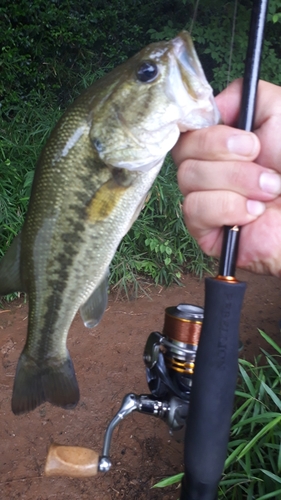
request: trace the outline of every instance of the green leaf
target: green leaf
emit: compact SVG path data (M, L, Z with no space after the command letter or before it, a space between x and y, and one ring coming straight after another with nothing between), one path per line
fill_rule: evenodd
M247 424L252 424L250 423L255 422L260 424L264 424L269 420L275 419L280 417L280 414L276 412L269 412L251 417L236 423L237 424L233 424L232 429L236 429L240 427L247 426Z
M272 479L276 482L277 482L281 484L281 478L275 474L272 473L272 472L262 469L260 470L266 475Z
M278 346L274 340L269 337L266 333L259 329L258 330L260 334L280 355L281 353L281 347Z
M227 469L241 451L245 446L246 441L244 441L238 446L233 451L227 458L224 465L224 469Z
M255 397L256 395L256 390L255 390L249 375L248 374L244 368L243 368L240 363L239 368L239 369L244 381L246 384L252 397Z
M240 406L238 408L233 414L232 417L232 422L234 422L239 415L244 413L244 412L249 406L250 408L252 407L254 403L254 399L250 398L249 398Z
M272 17L272 19L273 23L277 23L281 18L281 14L279 13L275 13Z
M277 495L281 494L281 489L278 489L278 490L268 493L259 497L258 500L267 500L271 498L278 499L278 496Z
M180 473L178 474L162 480L156 484L151 487L153 488L163 488L170 485L180 482L182 478L184 475L184 473Z
M243 451L239 454L238 459L239 460L247 453L248 453L259 440L260 439L272 429L276 426L281 422L281 415L277 417L262 428L256 435L245 447Z
M273 392L273 391L265 382L261 382L262 385L267 393L271 398L274 403L278 408L281 412L281 402L277 395Z
M274 372L275 372L279 379L280 379L280 370L279 365L276 366L272 360L270 356L267 355L266 358L267 363L268 363Z

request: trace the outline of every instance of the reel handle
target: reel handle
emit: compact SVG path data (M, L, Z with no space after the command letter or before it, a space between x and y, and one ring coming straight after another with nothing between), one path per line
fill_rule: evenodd
M45 470L45 476L57 476L80 477L82 478L94 476L98 473L99 459L99 454L93 450L84 447L72 446L64 446L53 443L49 449L46 461Z

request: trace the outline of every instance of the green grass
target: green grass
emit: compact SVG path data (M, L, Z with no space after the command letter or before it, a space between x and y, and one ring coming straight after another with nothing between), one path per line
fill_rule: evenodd
M45 140L64 108L82 89L152 41L170 38L184 28L189 27L194 8L192 0L178 1L176 10L173 2L158 0L153 2L114 0L108 3L84 1L80 4L72 0L65 2L51 2L46 10L43 0L33 1L19 0L0 7L2 26L2 36L0 96L1 101L0 144L0 257L4 254L21 227L26 213L35 164ZM191 272L202 275L211 265L185 229L181 214L181 199L175 179L175 169L168 159L152 190L150 199L146 204L138 220L121 244L111 267L111 283L136 292L139 286L139 277L165 285L179 281L182 273ZM225 86L229 64L227 48L232 27L232 8L227 2L206 0L200 3L197 19L193 31L197 49L208 78L213 84L217 91ZM279 45L281 28L277 2L271 2L263 54L262 78L280 84L280 68ZM232 64L231 78L242 75L250 6L240 2L237 12L236 33Z
M281 348L267 335L260 330L261 336L266 340L275 352L271 354L261 349L262 353L253 363L243 360L239 361L240 374L237 387L235 407L232 417L230 438L228 446L228 451L223 474L219 487L219 499L236 500L261 500L281 498L281 400L280 396L281 382L280 364L281 360ZM158 483L153 487L164 487L179 482L184 474L177 474Z
M40 108L38 104L38 100L35 96L23 105L17 105L10 109L10 113L13 117L12 119L2 115L3 118L0 130L0 177L1 181L0 186L0 255L4 254L10 245L13 238L20 230L27 210L36 161L50 131L53 127L61 114L60 110L50 106L46 98L46 102L40 101Z

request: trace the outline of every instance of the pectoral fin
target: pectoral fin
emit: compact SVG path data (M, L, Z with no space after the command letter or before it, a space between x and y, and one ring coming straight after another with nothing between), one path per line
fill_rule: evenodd
M14 239L12 243L7 252L0 262L0 295L6 295L10 293L21 291L25 291L23 286L21 282L20 273L20 265L21 243L21 234L18 234Z
M85 326L89 328L95 327L100 321L104 313L107 306L108 298L108 276L109 272L107 271L104 277L98 287L94 291L87 301L80 307L80 313Z

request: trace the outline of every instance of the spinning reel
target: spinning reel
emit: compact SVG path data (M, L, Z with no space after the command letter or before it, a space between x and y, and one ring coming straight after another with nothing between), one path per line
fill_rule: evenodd
M47 459L45 470L46 475L63 475L75 477L87 477L95 475L98 471L103 472L109 471L111 467L111 462L109 457L111 441L114 429L120 421L134 411L159 418L165 421L169 428L171 434L180 442L184 437L185 424L187 417L196 355L204 314L203 308L188 304L180 304L174 307L168 307L165 311L165 316L163 332L152 332L147 339L143 355L150 394L137 395L132 393L125 395L120 408L109 424L105 433L103 449L100 456L94 451L87 448L51 445Z

